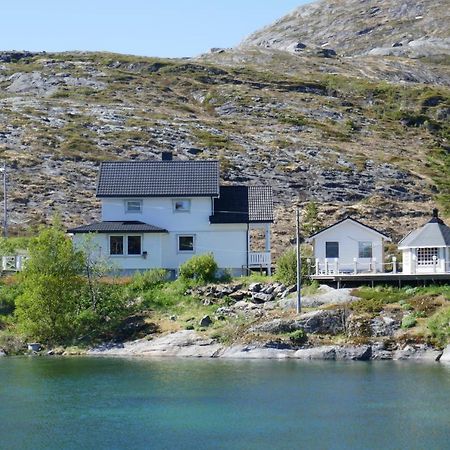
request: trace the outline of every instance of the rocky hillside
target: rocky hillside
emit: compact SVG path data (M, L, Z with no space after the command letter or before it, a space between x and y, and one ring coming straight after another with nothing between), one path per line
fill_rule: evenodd
M287 245L293 234L293 207L311 200L317 201L324 224L350 213L397 237L418 224L436 203L448 216L450 209L449 116L450 112L449 67L444 59L436 60L365 56L352 58L328 57L322 53L298 55L283 50L241 46L237 49L216 52L193 59L169 60L97 53L55 53L0 52L0 154L10 167L10 207L12 224L16 232L29 232L32 225L48 222L54 211L59 211L68 226L98 219L98 203L94 197L98 165L102 160L159 158L160 151L172 150L178 158L219 158L224 183L272 184L276 198L276 244L279 249Z
M449 35L450 19L450 2L446 0L322 0L301 7L267 27L253 34L243 42L242 47L257 46L282 50L300 54L305 53L320 54L331 57L337 55L349 56L368 55L420 57L448 56L450 52L450 39Z

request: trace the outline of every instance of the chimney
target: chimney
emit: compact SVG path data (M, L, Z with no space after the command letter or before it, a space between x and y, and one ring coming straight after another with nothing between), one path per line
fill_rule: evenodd
M171 161L173 160L173 156L172 152L168 151L163 151L161 155L162 161Z

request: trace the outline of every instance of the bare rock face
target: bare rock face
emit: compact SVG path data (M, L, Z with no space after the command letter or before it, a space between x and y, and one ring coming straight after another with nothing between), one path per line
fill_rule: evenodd
M244 48L255 46L283 50L302 55L312 53L318 54L324 57L333 57L337 54L351 56L370 54L379 56L424 57L450 54L449 29L449 9L440 0L383 0L379 1L341 0L321 0L302 6L268 26L252 34L240 46Z

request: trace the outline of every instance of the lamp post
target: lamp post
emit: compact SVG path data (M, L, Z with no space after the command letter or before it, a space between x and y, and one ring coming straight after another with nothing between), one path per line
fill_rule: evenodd
M7 212L8 214L7 207L7 176L6 163L4 163L2 168L1 166L0 168L0 172L4 173L3 174L3 191L4 201L3 222L3 236L6 238L8 235L8 221Z

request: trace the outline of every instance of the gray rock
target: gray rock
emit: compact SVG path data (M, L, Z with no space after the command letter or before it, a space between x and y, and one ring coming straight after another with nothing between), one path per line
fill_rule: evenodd
M274 319L274 320L257 325L250 328L250 331L255 332L259 332L275 334L292 332L296 330L295 325L295 320Z
M39 343L28 343L27 346L28 351L37 352L38 352L42 349L42 345Z
M272 294L268 294L260 292L258 292L252 294L251 301L255 303L263 303L272 301L274 299L274 295Z
M339 310L318 310L302 314L295 322L295 329L303 329L305 332L315 334L337 334L344 331L347 312Z
M443 351L443 352L439 360L439 362L447 364L450 364L450 343Z
M371 335L376 336L392 336L400 327L400 322L392 317L386 316L377 317L371 320Z
M0 349L0 357L2 357L6 356L6 354L3 349Z
M310 348L304 349L300 349L295 352L294 358L298 359L307 360L336 360L336 351L334 346L323 346L321 347Z
M199 325L201 327L206 327L210 326L213 322L209 315L206 315L200 320Z
M251 346L233 346L225 350L220 356L221 358L238 359L283 359L290 358L294 356L294 350L284 349L271 348L255 346L249 345Z
M443 352L424 345L415 346L409 345L401 349L397 350L393 352L393 360L410 360L426 362L435 362L440 359Z
M345 346L336 348L336 360L360 360L365 361L371 359L372 349L370 345L363 345L361 346Z
M251 283L248 288L249 291L252 292L260 292L262 288L262 287L261 283Z

